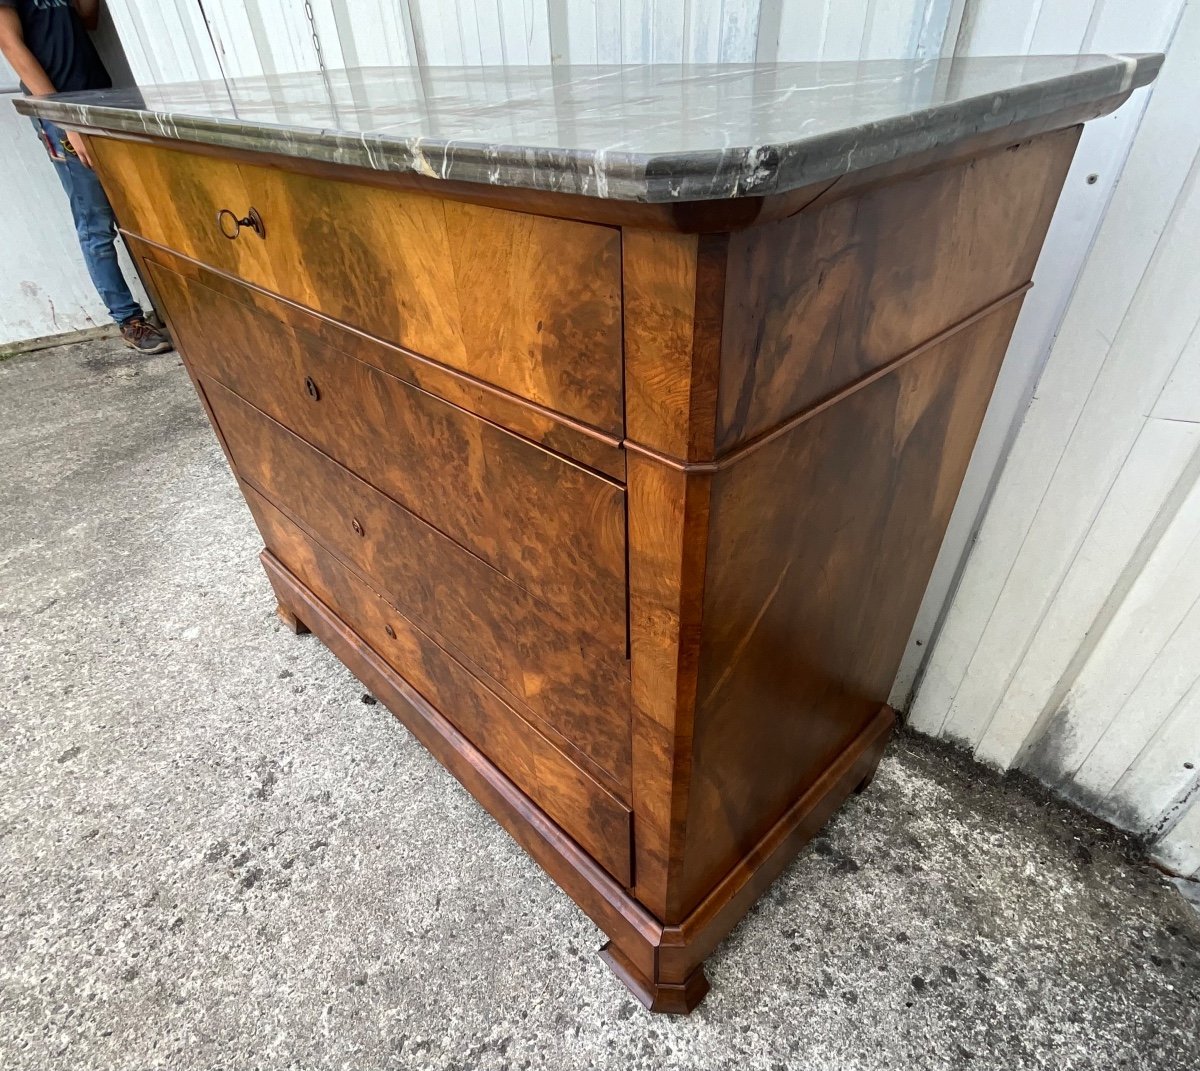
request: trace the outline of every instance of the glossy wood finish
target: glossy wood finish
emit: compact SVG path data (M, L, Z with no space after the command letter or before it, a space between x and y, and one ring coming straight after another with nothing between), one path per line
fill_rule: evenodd
M773 822L815 781L875 713L893 680L942 538L1021 302L1016 299L975 324L711 478L708 542L689 802L678 907L687 912L759 841Z
M895 713L886 705L880 707L822 773L696 907L677 924L664 927L656 959L657 980L665 984L682 986L799 852L820 830L842 803L873 777L895 724Z
M702 961L843 800L869 783L895 720L884 704L1078 136L1071 127L1020 140L980 139L755 204L611 209L549 194L478 193L482 206L467 192L335 169L97 139L101 169L268 545L263 559L286 624L311 628L445 763L608 935L603 958L648 1008L684 1014L708 991ZM269 237L216 241L196 222L215 202L239 194L263 213Z
M731 238L718 415L715 447L719 453L767 430L1020 286L1031 277L1057 198L1027 196L1028 189L1059 189L1074 153L1079 127L824 205L819 199L797 217Z
M626 427L629 440L671 456L689 461L711 456L721 355L721 342L728 235L700 236L626 230L623 243L625 289Z
M291 301L125 231L125 238L147 269L145 276L150 287L159 265L184 278L251 307L338 350L482 418L544 446L623 484L625 477L625 455L620 438L595 430L528 400L374 337L362 330L338 324ZM213 332L213 324L207 324L206 333Z
M690 476L634 453L629 456L630 529L629 558L633 761L637 774L634 782L636 895L660 918L671 922L681 916L676 891L683 864L684 837L691 773L693 724L702 616L710 480L706 475Z
M265 550L261 560L280 603L303 621L463 784L610 939L601 953L617 975L650 1010L685 1015L704 997L708 987L701 963L836 809L876 767L893 722L892 712L886 707L762 841L754 854L728 875L711 897L679 926L664 926L535 804L482 752L271 553Z
M652 977L664 928L622 888L620 884L522 792L493 762L417 691L270 553L265 551L262 562L277 597L382 701L478 800L622 950L639 972Z
M667 1014L685 1015L690 1013L708 993L710 986L702 965L695 966L682 981L653 981L638 970L633 963L614 942L609 941L599 951L600 956L613 972L650 1011Z
M345 323L370 325L371 333L611 433L621 431L620 234L614 229L319 178L125 141L97 139L96 167L115 197L114 207L124 226L147 238L222 269ZM253 206L267 225L264 239L246 229L232 242L221 235L215 217L222 207L241 215Z
M628 675L623 656L605 652L586 632L395 502L214 381L201 376L202 385L240 477L302 524L316 539L373 581L380 591L442 645L536 715L619 786L629 785Z
M172 324L195 369L257 407L519 585L578 622L620 659L626 649L625 509L623 488L340 351L250 306L154 264L149 268L159 295L172 312ZM223 323L220 337L208 334L206 324Z
M831 259L812 257L810 245L831 208L819 195L795 219L711 239L646 232L625 235L630 619L632 670L636 894L668 926L686 920L875 717L899 663L1079 131L1067 130L940 171L921 172L834 202L839 221ZM1029 225L1012 231L994 223L1019 218ZM706 274L719 274L722 286L697 285ZM809 264L809 275L792 275L794 263Z

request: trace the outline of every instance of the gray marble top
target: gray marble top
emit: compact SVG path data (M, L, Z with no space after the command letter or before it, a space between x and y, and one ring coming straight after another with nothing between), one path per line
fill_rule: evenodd
M791 189L1020 122L1063 113L1089 116L1113 109L1129 91L1153 81L1163 57L1153 54L963 58L933 60L713 65L367 68L17 99L18 110L54 121L304 157L439 178L648 202L761 196Z

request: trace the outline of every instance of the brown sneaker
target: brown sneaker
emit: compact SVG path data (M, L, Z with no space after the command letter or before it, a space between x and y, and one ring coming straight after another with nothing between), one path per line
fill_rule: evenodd
M150 324L141 316L136 316L120 325L120 334L126 345L143 354L150 355L171 351L174 347L166 333Z

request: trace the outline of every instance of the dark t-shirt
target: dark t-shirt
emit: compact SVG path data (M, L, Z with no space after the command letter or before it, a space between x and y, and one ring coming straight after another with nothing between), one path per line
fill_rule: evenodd
M0 0L0 7L15 8L20 20L25 44L41 65L58 92L70 92L111 87L111 80L80 18L69 0Z

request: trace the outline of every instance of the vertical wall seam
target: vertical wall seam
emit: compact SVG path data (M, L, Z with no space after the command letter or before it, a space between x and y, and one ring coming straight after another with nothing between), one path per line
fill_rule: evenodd
M1150 736L1114 783L1100 798L1099 803L1103 804L1116 794L1137 765L1180 715L1181 709L1185 714L1190 706L1189 701L1200 688L1200 671L1198 671L1182 695L1172 706L1154 733ZM1146 828L1147 833L1154 823L1150 823ZM1162 817L1163 811L1160 811L1158 817Z
M1183 183L1173 202L1162 229L1156 237L1145 267L1125 306L1120 323L1105 353L1103 360L1099 362L1080 409L1076 415L1062 451L1055 460L1051 475L1041 495L1037 506L1021 539L1019 547L1006 572L1004 581L990 611L982 632L964 673L964 680L978 654L980 646L994 615L996 606L1006 590L1014 568L1024 550L1035 520L1045 506L1050 489L1083 419L1099 382L1126 327L1130 312L1147 283L1147 279L1162 250L1164 239L1172 231L1172 224L1178 215L1181 203L1195 181L1197 170L1196 161L1200 156L1199 148ZM1027 655L1032 639L1032 634L1026 641L1013 670L1008 677L990 712L986 725L975 742L973 750L977 752L980 742L987 736L1004 695L1021 663ZM1082 542L1095 520L1097 511L1093 511L1087 527L1082 534L1071 555L1072 561L1078 553ZM938 734L943 733L954 705L952 701ZM1039 628L1051 604L1047 603L1046 608L1039 616L1033 633ZM1066 573L1057 582L1051 601L1056 596ZM1106 497L1116 477L1115 473L1104 492ZM1140 120L1133 139L1142 130ZM1025 410L1021 426L1028 418L1028 410ZM1071 297L1072 301L1079 284L1078 279ZM1103 228L1103 221L1097 231L1097 237ZM1080 277L1088 270L1086 262ZM1089 247L1088 258L1093 253ZM1106 206L1105 218L1110 207ZM1034 397L1038 393L1035 386ZM1064 312L1064 321L1068 313ZM1004 468L1007 470L1007 458ZM1054 347L1052 342L1051 353Z
M1082 641L1053 688L1043 709L1027 736L1013 765L1020 765L1043 735L1066 696L1127 598L1138 578L1189 494L1200 478L1200 446L1188 460L1122 569L1103 605L1085 631ZM1099 744L1102 735L1072 772L1076 774ZM1151 669L1148 664L1138 682Z

